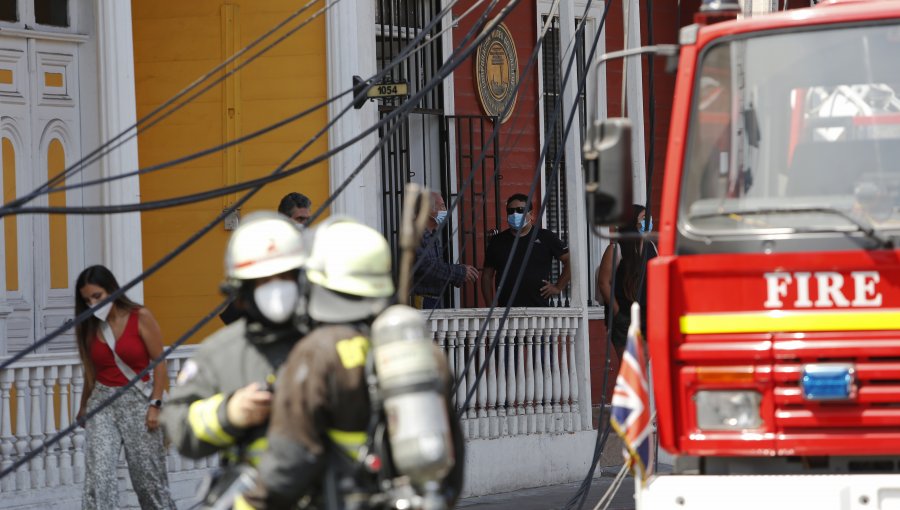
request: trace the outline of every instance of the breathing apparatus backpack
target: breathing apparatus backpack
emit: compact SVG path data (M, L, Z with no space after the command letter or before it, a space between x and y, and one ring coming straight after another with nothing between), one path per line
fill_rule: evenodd
M459 480L452 482L461 485L461 465L456 466L463 442L458 427L452 428L439 365L443 360L435 355L433 344L426 334L425 322L420 312L406 305L393 305L380 314L371 327L371 348L368 358L366 373L372 411L367 452L359 460L367 471L377 476L377 490L367 508L426 510L444 510L458 497L459 487L446 487L449 478L453 478L452 469Z

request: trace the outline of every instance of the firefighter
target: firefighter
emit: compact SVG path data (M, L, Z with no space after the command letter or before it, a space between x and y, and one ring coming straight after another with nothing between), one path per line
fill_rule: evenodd
M235 502L235 509L288 508L302 500L312 508L345 509L393 508L381 479L391 463L375 445L384 442L384 416L370 398L373 380L369 335L372 322L390 303L394 292L389 247L383 236L371 228L347 219L333 219L315 229L305 272L309 293L307 313L315 327L292 351L277 382L268 434L269 448L263 455L255 485ZM458 421L453 419L451 425L454 443L449 454L455 456L455 466L442 482L441 493L447 507L453 504L461 489L463 444ZM433 374L440 374L442 406L449 391L449 375L443 353L433 345L429 345L435 360Z
M168 437L182 455L192 458L200 458L219 452L224 467L213 481L206 503L211 504L218 497L216 493L229 485L226 480L240 466L255 465L265 446L265 432L272 396L271 390L277 370L302 334L297 328L294 313L300 294L298 275L306 258L302 233L289 219L274 213L258 212L247 216L231 237L226 249L225 262L226 279L222 290L232 295L242 317L204 340L194 357L185 363L163 411L161 420Z

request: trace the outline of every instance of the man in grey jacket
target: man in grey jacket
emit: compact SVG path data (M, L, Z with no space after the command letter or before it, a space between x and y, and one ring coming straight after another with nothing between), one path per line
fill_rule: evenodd
M225 465L255 464L265 448L265 435L276 372L301 335L293 320L296 306L300 298L298 275L306 259L301 232L288 218L274 213L250 214L231 237L226 252L226 289L235 296L235 302L241 313L241 319L221 329L203 341L194 357L184 364L160 419L168 437L182 455L192 458L200 458L219 452Z

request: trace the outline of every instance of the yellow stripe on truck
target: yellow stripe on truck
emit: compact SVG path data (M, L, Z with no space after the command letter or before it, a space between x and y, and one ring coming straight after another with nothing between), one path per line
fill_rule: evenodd
M717 313L703 314L687 314L680 318L681 334L712 334L778 332L843 331L895 330L900 324L900 310L888 309L886 310L837 310L791 311L776 310L760 312Z

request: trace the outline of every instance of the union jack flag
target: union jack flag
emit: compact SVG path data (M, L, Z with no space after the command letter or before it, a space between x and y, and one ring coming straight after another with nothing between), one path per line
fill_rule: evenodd
M643 482L647 480L653 471L652 453L653 433L648 379L645 372L646 361L640 327L639 305L634 303L632 309L632 321L628 331L626 348L621 361L612 402L611 425L624 442L623 454L626 463L630 465L633 474Z

